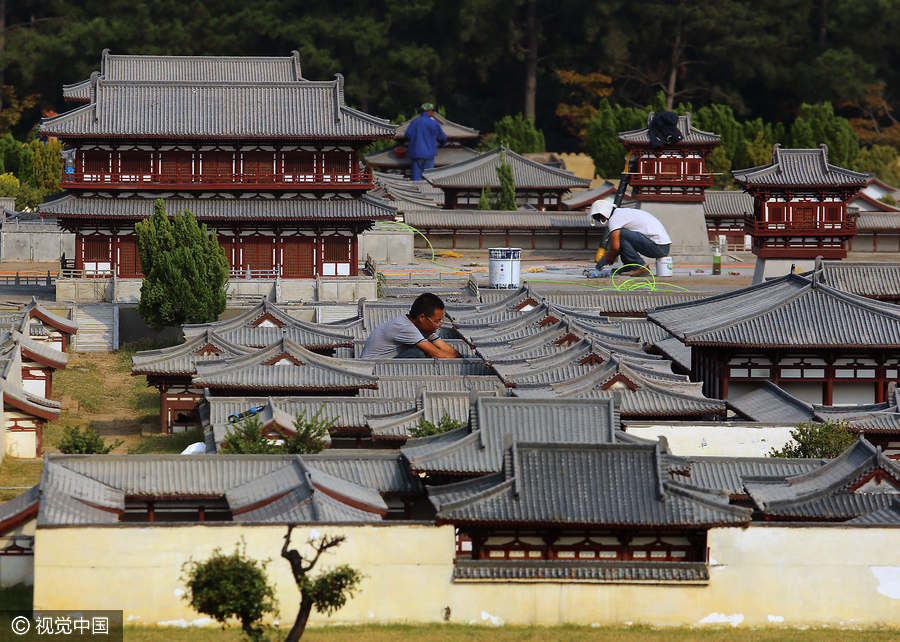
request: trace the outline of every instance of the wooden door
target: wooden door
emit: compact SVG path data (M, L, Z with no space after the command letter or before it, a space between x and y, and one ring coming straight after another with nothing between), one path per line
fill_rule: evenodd
M233 169L233 156L232 152L211 151L202 153L202 179L204 183L223 184L229 184L234 182Z
M242 152L242 166L243 182L248 183L267 183L272 182L274 175L274 152L254 151L253 152Z
M243 264L245 268L253 271L264 270L269 271L273 269L274 238L265 236L251 236L242 238L242 244Z
M315 241L313 237L297 236L295 237L282 237L282 276L286 278L311 278L315 276Z
M117 276L124 278L136 278L142 276L141 267L135 236L132 235L119 237L118 244Z
M297 151L283 153L283 171L286 182L297 182L308 183L315 182L315 178L317 173L316 163L318 157L315 152L307 151Z

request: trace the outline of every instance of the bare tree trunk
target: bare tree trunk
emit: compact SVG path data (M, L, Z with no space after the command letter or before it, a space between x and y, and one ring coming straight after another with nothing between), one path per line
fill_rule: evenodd
M0 58L5 52L5 38L6 24L5 20L6 8L6 0L0 0ZM3 106L3 98L2 87L5 81L5 67L0 63L0 112L2 112Z
M828 34L828 0L821 0L821 4L819 18L818 38L817 39L819 45L823 47L826 43Z
M534 122L536 115L537 68L538 54L538 26L536 12L536 6L537 0L529 0L527 7L527 20L526 27L528 42L526 53L525 111L525 115Z
M311 611L313 605L311 600L307 597L303 596L296 620L285 639L285 642L298 642L301 638L305 630Z
M670 70L667 85L665 90L666 105L666 109L670 111L674 108L674 102L677 88L678 72L683 63L682 23L680 17L677 22L672 50Z

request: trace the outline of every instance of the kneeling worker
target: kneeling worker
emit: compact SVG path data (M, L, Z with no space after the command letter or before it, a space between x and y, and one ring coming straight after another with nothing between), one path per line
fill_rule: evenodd
M597 200L592 205L589 217L591 225L607 223L608 250L588 276L609 276L612 270L606 266L611 266L619 256L625 268L616 274L638 276L648 274L642 256L655 259L667 256L670 250L671 240L661 222L649 212L640 209L620 208L612 203Z
M361 359L388 359L400 357L411 348L417 348L428 357L441 358L457 358L461 356L455 349L437 336L437 332L443 320L445 306L439 297L431 293L424 293L415 299L408 314L390 320L376 327L367 340L360 356ZM419 353L409 356L424 356Z

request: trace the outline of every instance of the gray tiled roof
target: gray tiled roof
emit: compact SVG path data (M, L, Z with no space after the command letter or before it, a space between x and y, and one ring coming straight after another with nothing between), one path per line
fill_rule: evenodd
M251 350L243 346L234 344L225 340L214 331L208 330L200 334L193 335L186 343L171 347L137 352L132 358L132 374L180 374L189 375L195 373L197 362L224 357L230 357L249 354ZM220 351L218 355L197 354L209 345Z
M376 377L396 377L441 376L452 377L475 376L490 376L494 374L491 368L480 359L446 359L424 358L401 359L368 360L355 360L360 365L368 365L374 367L374 373Z
M900 347L900 307L836 290L794 273L762 283L694 302L657 308L647 316L688 345L782 347L797 348L852 347Z
M524 157L506 148L497 148L472 159L441 168L432 169L424 171L424 178L433 185L444 188L451 187L480 187L500 188L497 170L501 162L501 153L512 169L515 184L517 189L529 188L564 189L575 187L588 187L590 180L579 178L570 172L552 168Z
M656 342L654 346L662 352L665 357L685 370L690 370L692 364L691 349L675 337L670 336L667 338Z
M851 263L843 261L820 261L812 276L819 282L839 290L874 299L887 299L896 300L900 299L900 263L874 262Z
M394 136L396 128L387 121L346 106L344 102L343 78L339 75L332 81L263 82L255 80L245 82L142 80L111 80L94 76L90 103L55 117L41 119L40 131L45 135L131 138L136 137L195 138L258 138L303 139L354 138L366 140Z
M408 376L386 377L379 377L377 390L369 389L360 389L360 397L391 399L417 399L423 390L436 392L443 391L452 392L475 391L493 391L503 387L502 381L497 376L446 376L425 375L412 377Z
M283 339L277 343L243 356L205 361L196 364L196 374L193 378L194 385L212 389L254 389L275 391L284 390L356 390L362 387L374 388L377 382L371 364L355 360L344 360L327 357L311 352L287 339ZM296 360L300 365L264 365L269 361L282 359L286 357Z
M900 464L884 455L880 450L861 438L838 457L821 467L807 473L781 479L744 477L744 486L758 508L771 518L792 519L812 519L840 521L854 518L889 505L900 496L900 488L893 486L889 479L900 479ZM852 487L878 468L890 478L879 484L877 489L866 490L865 485L857 491Z
M672 479L706 490L726 493L730 495L744 495L743 477L778 477L782 478L807 473L822 467L829 460L816 458L800 459L769 457L689 457L688 462L689 476L673 474Z
M782 186L828 186L839 187L864 186L870 178L869 174L851 171L828 163L828 148L825 144L813 149L786 149L775 143L773 150L773 162L767 165L731 171L736 181L745 186L765 185Z
M392 493L421 493L424 489L419 478L412 475L406 461L398 450L329 450L319 454L302 456L304 463L310 468L322 471L361 486L373 489L383 494Z
M811 405L795 397L770 381L766 381L755 385L755 389L734 399L728 399L728 405L742 415L753 421L783 423L791 425L810 421L814 417L813 409Z
M68 84L64 84L62 87L63 99L74 102L89 102L91 98L91 80L87 79L79 82Z
M76 334L79 326L75 321L61 316L52 312L37 301L33 296L31 301L21 308L13 311L6 311L0 312L0 328L18 331L27 336L35 336L31 331L31 325L39 323L49 325L56 330L64 334Z
M752 196L744 191L734 190L721 191L717 190L706 190L703 210L706 218L743 218L743 216L752 214L754 210L754 200Z
M718 145L721 141L720 136L714 133L702 131L695 128L691 125L689 113L683 115L679 115L677 126L684 139L677 144L680 145L686 144L711 145ZM649 128L642 128L644 129L620 132L618 138L622 143L632 143L650 145L649 134ZM648 126L654 115L652 111L648 116Z
M881 213L869 213L865 212L858 215L856 222L858 232L890 232L895 233L900 231L900 213L889 212Z
M287 455L195 456L173 455L48 455L40 483L41 497L38 526L46 526L119 522L115 511L123 510L125 497L183 497L224 496L234 514L234 521L283 523L297 521L376 521L388 509L377 492L307 467L299 456ZM253 510L241 511L255 505L260 507ZM333 497L346 497L346 502Z
M531 582L562 582L568 584L572 582L662 584L676 583L681 584L707 584L709 579L709 570L704 562L640 562L555 560L551 561L523 560L474 560L458 559L454 561L453 581L487 582L491 581L506 582L513 580L525 580Z
M563 199L563 202L569 210L580 210L585 208L594 201L602 197L615 194L616 190L616 186L607 179L600 185L573 192Z
M449 140L475 140L479 138L480 134L479 130L459 124L448 119L444 116L436 112L431 117L438 122ZM405 137L407 127L413 119L410 119L398 126L397 133L397 138Z
M202 222L237 220L320 221L368 221L394 218L395 210L388 204L365 195L360 198L309 199L305 198L251 199L224 198L220 195L209 198L163 198L166 211L171 213L189 210ZM42 213L49 213L61 218L91 218L137 220L149 217L152 213L156 198L135 197L131 198L83 197L72 193L42 204L38 207Z
M463 429L442 441L410 440L402 450L414 471L456 474L482 474L499 471L502 465L504 442L508 435L514 440L559 443L608 443L614 441L617 420L613 399L603 403L596 403L572 400L484 398L476 400L468 433Z
M267 321L272 325L294 327L332 332L340 334L337 330L329 329L329 327L302 321L293 316L285 309L267 299L265 299L231 318L200 324L182 324L182 332L187 339L212 329L220 336L226 331L244 327L259 327L259 324ZM267 320L267 316L272 318Z
M0 504L0 524L21 516L27 512L34 509L38 505L40 497L39 485L35 485L23 493L12 499Z
M368 165L377 169L405 169L411 167L411 158L405 154L400 158L393 148L368 155L364 158ZM434 159L434 167L440 167L468 160L478 156L480 152L465 146L457 145L448 145L438 149Z
M703 527L747 524L750 518L750 510L729 505L726 498L701 492L667 481L663 475L658 447L607 443L577 444L517 442L513 444L511 457L504 463L505 479L485 491L479 488L475 493L449 504L443 503L437 513L437 521L446 523L570 525L592 527ZM429 487L429 494L441 491Z
M247 56L170 56L109 54L108 50L103 52L101 60L101 74L107 80L157 80L207 82L286 82L302 80L299 55L295 50L290 56L277 57Z
M465 210L460 209L450 210L417 210L405 208L403 212L404 221L410 225L419 229L485 229L510 230L591 229L590 225L583 214L572 214L556 212L534 212L520 211L516 212Z
M646 315L647 311L656 307L698 300L708 295L695 292L645 292L623 291L605 291L589 287L543 286L539 283L530 284L532 293L540 296L548 302L563 309L570 308L588 309L600 316L627 316L638 317Z
M896 499L888 505L850 520L846 524L852 524L876 526L900 526L900 499Z

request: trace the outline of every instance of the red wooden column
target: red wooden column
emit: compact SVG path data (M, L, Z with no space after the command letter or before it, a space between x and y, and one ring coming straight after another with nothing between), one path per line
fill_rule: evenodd
M76 231L75 254L75 270L83 270L83 260L84 246L83 237L80 230Z
M284 271L283 266L284 242L283 244L282 229L278 226L274 227L275 254L275 260L273 265L279 270L277 276L282 276Z
M351 237L350 244L350 276L358 276L358 237L356 233Z

